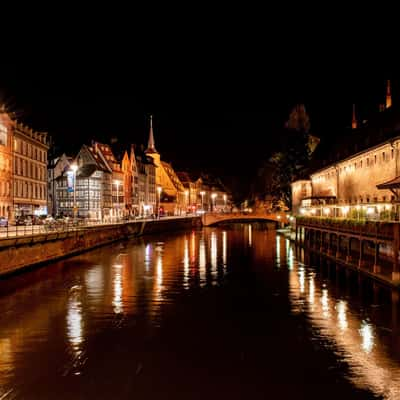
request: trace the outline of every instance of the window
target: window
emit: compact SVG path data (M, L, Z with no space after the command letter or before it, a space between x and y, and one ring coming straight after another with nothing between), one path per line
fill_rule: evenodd
M382 161L385 161L385 152L382 152Z

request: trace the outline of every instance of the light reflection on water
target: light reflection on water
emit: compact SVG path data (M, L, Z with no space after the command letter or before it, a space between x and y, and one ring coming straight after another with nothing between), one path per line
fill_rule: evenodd
M366 388L378 396L391 400L400 398L400 377L397 320L398 295L392 294L392 304L384 304L373 313L355 297L339 289L337 282L324 278L321 269L304 264L304 254L297 260L297 253L291 243L280 235L273 236L252 225L245 224L236 230L213 228L184 233L162 242L148 238L132 243L112 246L60 263L31 285L22 286L15 294L0 297L0 305L3 310L12 310L1 321L0 338L0 397L11 390L16 399L20 389L22 398L29 398L28 393L36 387L26 382L26 370L35 376L38 359L44 358L43 365L48 365L48 372L56 381L59 373L64 378L77 375L83 380L91 360L96 365L96 352L103 352L104 343L110 346L109 357L118 349L119 339L114 339L118 332L131 327L130 335L139 334L124 344L130 353L127 357L129 368L140 371L131 358L140 353L141 347L130 349L138 338L151 336L151 328L158 329L163 325L163 307L172 305L179 300L182 292L190 296L209 290L224 290L226 276L232 273L232 265L244 271L250 266L241 262L252 257L269 279L277 275L283 279L284 285L278 288L290 304L291 312L298 317L303 315L311 328L311 338L334 352L338 360L348 363L349 369L345 376L357 387ZM114 366L120 375L126 371L116 363ZM385 312L384 307L392 307L391 312ZM47 348L47 339L54 342ZM264 314L269 318L268 308Z
M395 327L390 326L390 322L386 321L388 328L378 330L374 323L364 318L367 310L358 308L357 303L351 304L347 298L330 295L330 288L334 283L323 279L314 269L306 266L296 260L293 271L289 271L289 297L292 307L292 311L296 314L303 313L308 316L314 329L313 334L325 342L326 347L336 346L338 355L349 364L350 370L347 378L360 388L367 388L377 395L389 400L400 399L400 375L399 360L388 358L388 344L387 335L389 331L396 338L397 334ZM395 303L385 307L397 307Z

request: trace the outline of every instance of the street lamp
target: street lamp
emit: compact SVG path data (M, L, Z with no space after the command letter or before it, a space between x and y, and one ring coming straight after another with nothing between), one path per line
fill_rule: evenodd
M223 211L226 211L227 201L227 195L225 194L223 195L224 201L224 208L225 210Z
M201 206L203 213L204 211L204 199L205 191L201 191L200 193L201 197Z
M216 193L212 193L211 198L212 196L213 211L214 213L215 211L215 207L216 203L215 205L215 200L217 196L217 195Z
M162 189L162 187L160 186L157 187L158 199L157 215L157 219L161 218L160 217L160 197Z
M76 204L76 174L78 167L76 164L72 164L70 167L73 172L73 215L74 221L76 218L77 207Z
M117 203L117 216L118 218L120 213L119 206L119 186L121 182L117 180L114 180L114 184L115 184L117 189L116 193Z

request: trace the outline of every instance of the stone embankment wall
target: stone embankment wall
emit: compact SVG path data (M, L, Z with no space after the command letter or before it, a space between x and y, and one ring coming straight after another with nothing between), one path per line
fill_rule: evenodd
M146 234L159 233L187 229L201 225L201 219L197 217L193 218L188 218L154 221L139 221L123 224L105 225L82 228L67 232L58 232L28 236L23 236L16 238L0 239L0 276L4 276L21 270L30 267L40 264L76 254L117 241Z

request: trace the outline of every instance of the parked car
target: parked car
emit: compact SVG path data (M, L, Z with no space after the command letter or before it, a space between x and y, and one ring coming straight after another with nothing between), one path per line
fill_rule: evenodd
M8 219L4 217L0 217L0 227L8 227Z

